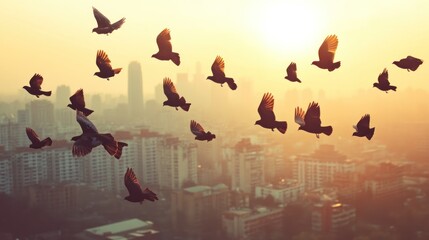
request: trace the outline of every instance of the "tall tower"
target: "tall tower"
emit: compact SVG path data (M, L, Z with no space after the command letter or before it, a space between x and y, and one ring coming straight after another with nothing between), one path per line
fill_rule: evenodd
M65 85L62 85L58 86L56 91L55 93L56 97L55 108L60 109L67 108L67 106L69 103L69 98L71 95L70 87Z
M128 99L129 109L130 115L132 119L138 119L142 116L143 108L143 96L142 75L141 66L139 62L135 61L131 61L129 65L128 70Z

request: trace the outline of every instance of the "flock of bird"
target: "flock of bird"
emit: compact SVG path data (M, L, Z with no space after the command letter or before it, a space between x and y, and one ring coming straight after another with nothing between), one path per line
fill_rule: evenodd
M110 133L99 133L94 124L87 117L94 111L86 108L85 103L83 89L79 89L69 98L71 103L67 106L76 112L76 119L82 130L82 134L71 139L74 143L72 149L73 156L80 157L87 155L96 147L102 145L109 154L117 159L121 157L123 148L129 144L117 141ZM318 139L320 134L331 135L333 131L332 126L321 126L320 107L318 103L312 101L308 106L306 113L301 107L295 107L295 122L299 125L298 129L315 134ZM258 109L260 118L255 124L273 131L276 129L283 134L287 131L287 121L277 121L273 110L274 104L274 96L270 93L264 93ZM341 61L334 62L335 53L338 45L338 39L336 35L328 35L318 50L319 60L311 63L322 69L333 71L341 66ZM158 200L157 195L147 188L143 190L132 169L128 168L124 177L124 183L129 193L125 200L141 203L145 200L153 201ZM180 55L172 50L171 38L169 29L164 29L157 37L158 52L152 55L153 58L164 61L172 61L175 65L180 66ZM171 79L163 78L163 89L167 99L162 106L172 106L178 111L179 107L185 111L189 111L191 104L186 102L185 98L179 95ZM226 83L231 90L237 90L237 85L233 78L226 77L224 69L225 65L223 58L217 55L210 69L213 75L206 78L222 86ZM107 54L102 50L97 50L96 64L99 69L94 75L108 80L121 72L122 68L113 68ZM118 29L125 23L125 17L112 24L100 11L93 7L93 13L98 25L91 31L100 34L109 34ZM354 127L355 131L352 136L365 137L370 141L376 128L370 128L370 115L366 113ZM28 93L37 97L42 96L51 96L52 91L42 91L41 86L44 78L39 74L35 74L30 80L29 85L23 87ZM205 141L210 141L216 138L215 134L205 130L200 124L191 119L190 128L196 140ZM27 135L31 142L30 148L38 149L52 145L52 141L49 137L41 141L34 129L26 128ZM400 68L414 71L424 62L417 58L410 56L392 63ZM388 80L388 70L384 69L373 86L387 93L390 90L396 91L396 86L392 86ZM297 74L297 65L293 61L286 69L286 79L292 82L302 83Z

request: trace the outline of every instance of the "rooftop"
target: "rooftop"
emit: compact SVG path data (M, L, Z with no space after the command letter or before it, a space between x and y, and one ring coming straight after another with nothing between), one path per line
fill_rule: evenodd
M125 232L132 231L137 229L149 227L153 225L153 223L149 221L143 221L139 219L135 218L127 220L126 220L119 222L87 229L84 231L100 236L113 235ZM112 238L115 239L119 239L117 238Z

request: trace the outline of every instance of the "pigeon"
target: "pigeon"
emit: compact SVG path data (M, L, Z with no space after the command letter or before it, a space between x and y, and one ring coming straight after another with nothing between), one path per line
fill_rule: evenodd
M191 104L186 102L185 98L182 96L181 98L178 94L174 85L170 79L168 78L164 78L163 81L163 86L164 92L167 97L167 100L163 102L163 106L165 106L165 105L174 107L177 111L180 106L184 111L188 111L190 107Z
M275 115L273 111L274 103L274 99L271 93L265 93L262 99L258 108L258 112L260 116L261 119L256 121L254 125L259 125L264 128L271 129L273 132L276 127L278 131L284 134L286 132L287 128L287 122L285 121L276 121Z
M216 135L211 133L210 131L206 132L205 132L203 128L200 124L193 120L191 120L190 125L191 132L196 136L195 139L196 140L204 141L205 140L210 141L217 137L216 136Z
M46 146L50 146L52 145L52 141L49 137L41 141L36 133L33 129L27 127L26 129L26 133L30 141L32 142L30 146L29 144L29 147L35 149L40 149Z
M296 63L292 62L291 62L289 66L288 66L286 70L287 74L288 75L284 78L292 82L297 82L301 83L300 79L298 79L296 71L297 71L297 68Z
M122 68L120 68L112 69L111 62L106 53L102 50L98 50L97 52L96 63L100 71L101 72L96 72L93 74L101 78L105 78L105 79L109 80L109 78L115 76L113 75L118 74L121 72Z
M322 44L319 49L318 56L319 54L319 61L313 61L312 64L322 69L327 69L330 71L332 71L340 67L341 63L340 61L334 63L333 61L334 61L335 52L337 48L338 44L338 40L336 35L328 35Z
M115 30L119 29L125 21L125 18L123 18L116 22L112 24L111 24L109 19L106 17L94 7L93 8L93 13L98 25L96 28L93 28L92 32L96 32L98 34L105 34L107 35Z
M94 111L86 108L85 107L85 102L84 98L83 89L80 89L76 91L76 93L69 98L71 103L72 104L68 104L68 107L74 110L77 110L82 112L85 116L88 116Z
M316 134L316 137L319 138L319 134L323 133L327 135L328 136L332 134L333 130L332 126L321 126L320 113L320 108L318 104L319 103L311 102L309 105L306 113L299 107L298 106L295 110L295 122L301 126L297 129L299 130L303 130L307 132Z
M152 201L158 200L157 195L148 188L144 189L143 191L139 182L134 173L132 168L127 168L124 178L124 183L129 193L129 195L124 198L126 200L132 202L140 202L141 205L144 200L146 200Z
M397 87L395 86L391 86L389 81L388 80L388 72L386 68L385 68L381 74L379 74L378 80L378 84L377 82L373 84L373 87L376 87L381 90L386 92L387 94L389 90L391 90L396 91Z
M407 56L407 57L402 59L399 61L394 61L393 64L394 64L400 68L405 69L409 72L410 70L413 71L417 70L417 69L423 62L422 60L411 56Z
M357 124L358 125L352 127L357 131L353 133L353 136L362 137L366 137L369 141L373 137L375 129L373 126L373 128L369 128L370 119L370 115L368 114L367 114L363 116Z
M100 145L102 145L109 154L119 160L122 154L122 149L124 146L128 146L128 144L121 142L117 142L114 138L110 133L104 134L100 134L93 123L80 111L76 111L76 119L81 127L83 133L79 136L75 136L70 140L75 141L73 145L72 152L73 156L81 157L86 155L90 153L92 149Z
M30 80L29 82L30 86L25 86L23 87L26 91L32 95L35 95L38 99L40 95L51 96L52 91L43 91L41 90L41 86L43 82L43 77L39 74L36 73Z
M172 45L170 41L171 40L170 31L170 30L166 28L158 35L156 41L157 41L158 49L159 49L157 53L152 55L152 57L153 57L160 60L164 60L166 61L171 60L175 65L179 66L180 64L180 57L178 53L172 52Z
M224 83L227 83L229 87L233 90L237 90L237 86L233 78L228 78L225 76L224 69L225 66L223 58L219 56L218 55L213 63L211 68L213 76L208 76L207 79L211 80L216 83L219 83L222 87Z

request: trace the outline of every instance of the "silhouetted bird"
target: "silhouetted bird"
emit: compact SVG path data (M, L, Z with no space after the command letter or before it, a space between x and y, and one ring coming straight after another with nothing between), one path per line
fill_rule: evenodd
M35 149L40 149L46 146L50 146L52 145L52 141L49 137L41 141L40 140L38 136L33 129L27 127L26 129L26 133L30 141L32 142L30 146L29 144L29 147Z
M158 49L159 49L157 53L152 55L152 57L153 57L160 60L166 60L166 61L170 60L175 64L178 66L180 65L180 57L178 53L172 52L172 45L170 41L171 40L170 31L169 29L164 29L157 37L156 42L157 40Z
M120 68L112 69L111 62L106 53L102 50L98 50L97 52L96 63L98 67L100 72L95 72L94 75L96 75L101 78L105 78L105 79L109 80L109 78L114 76L116 74L120 73L122 68Z
M397 91L396 90L397 86L391 86L389 81L388 80L388 72L386 68L385 68L381 74L379 74L378 81L378 83L374 83L373 86L374 87L376 87L381 90L386 92L387 94L389 90Z
M68 104L68 108L69 106L71 109L80 111L86 116L88 116L94 111L86 108L85 107L85 102L84 98L83 89L80 89L76 91L76 93L69 98L71 103L72 104Z
M407 71L415 71L423 62L422 60L411 56L407 56L407 57L402 59L399 61L394 61L393 64L394 64L400 68L405 69L407 69Z
M163 86L164 92L167 97L167 100L163 102L163 106L166 106L164 105L175 107L177 111L179 106L180 107L185 111L188 111L190 107L191 104L186 102L185 98L182 96L181 98L178 94L174 85L170 79L168 78L164 78L163 81Z
M327 69L330 71L332 71L340 67L341 63L340 61L334 63L334 58L335 54L338 44L338 40L336 35L328 35L320 47L318 53L319 57L319 61L313 61L312 64L317 66L322 69Z
M363 116L357 124L358 125L352 127L357 131L353 133L353 136L362 137L366 136L365 137L369 140L373 137L375 129L373 126L373 128L369 128L370 119L370 115L368 114L367 114Z
M205 140L210 141L215 138L216 138L215 134L213 134L209 131L206 133L203 128L200 124L193 120L191 120L190 125L191 132L196 136L195 139L198 140L204 141Z
M271 93L265 93L262 99L258 108L258 112L260 116L261 119L256 121L254 125L259 125L264 128L271 129L273 132L276 127L278 131L284 134L286 132L287 128L287 122L285 121L276 121L275 115L273 111L274 103L274 99Z
M295 110L295 122L301 126L297 129L299 130L303 130L307 132L316 134L316 137L319 138L319 134L323 133L327 135L331 135L333 130L332 126L321 126L320 113L320 108L318 104L318 103L313 102L309 104L306 114L299 106Z
M43 82L43 77L39 74L36 73L30 80L29 82L30 86L25 86L23 87L26 91L32 95L35 95L38 99L40 95L51 96L52 91L43 91L41 90L41 86Z
M104 134L100 134L93 123L80 111L76 111L76 119L81 127L83 133L78 136L74 136L71 140L76 142L73 144L72 155L79 157L84 156L90 153L92 149L100 145L102 145L109 154L117 159L121 157L122 153L122 149L124 146L128 146L128 144L121 142L117 142L114 138L110 133Z
M111 24L109 19L106 17L94 7L93 8L93 13L98 25L96 28L93 28L92 32L96 32L98 34L107 34L111 33L115 30L119 29L125 21L125 18L123 18L116 22L112 24Z
M218 55L212 65L211 69L213 74L213 76L209 76L206 78L213 81L213 82L221 84L222 87L224 83L227 83L229 87L233 90L237 90L237 86L233 78L228 78L225 76L224 69L225 66L223 58L219 56Z
M146 200L152 201L158 200L157 195L153 192L147 188L144 190L142 190L141 186L132 169L133 168L127 168L127 170L124 177L124 183L129 193L130 194L126 197L124 199L131 202L140 202L141 205L144 200Z
M298 79L296 71L297 71L297 68L296 63L292 62L291 62L289 66L288 66L286 70L287 76L284 78L292 82L297 82L301 83L300 79Z

